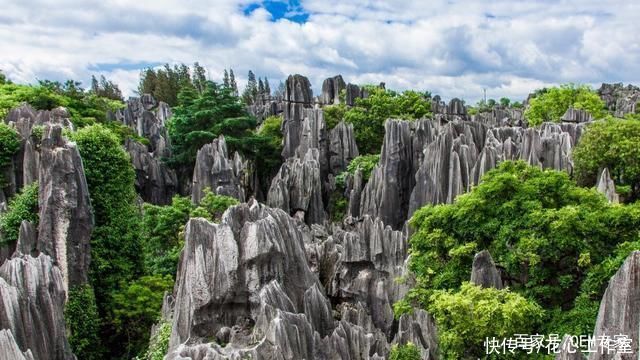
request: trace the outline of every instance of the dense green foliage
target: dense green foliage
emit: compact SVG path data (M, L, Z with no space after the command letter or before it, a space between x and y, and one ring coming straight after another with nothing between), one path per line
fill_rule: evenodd
M148 204L144 204L144 210L142 230L142 243L144 255L145 274L153 274L170 275L175 276L179 255L183 245L183 240L180 235L184 226L188 220L194 207L189 198L185 197L175 196L172 200L171 205L163 206Z
M609 117L607 119L595 122L589 125L579 141L574 153L575 175L578 182L583 185L588 186L595 185L602 170L607 167L616 185L629 187L630 191L628 200L636 200L640 194L640 145L640 121L632 118L620 119Z
M347 175L355 175L356 171L361 171L364 182L368 181L370 177L371 173L380 160L380 154L370 154L368 155L360 155L351 160L348 165L346 170L337 176L336 182L339 186L344 187Z
M400 345L396 344L392 346L389 356L389 360L421 360L421 355L419 349L412 343L406 343L408 344Z
M199 94L188 88L183 89L179 96L179 105L174 108L174 114L168 124L172 145L173 155L168 161L183 177L190 178L197 152L204 145L209 143L220 135L224 135L230 152L237 151L247 158L255 161L259 177L272 171L273 164L279 160L278 146L272 136L268 136L255 131L257 124L255 118L249 116L243 104L230 88L211 82L207 82L203 93Z
M199 205L190 213L191 217L202 217L212 221L219 222L225 210L231 206L239 204L239 201L235 198L223 195L219 195L214 193L207 188L204 188L204 196L201 200Z
M100 96L90 91L86 91L80 87L80 83L70 80L64 83L47 81L42 81L36 86L12 84L0 84L0 119L5 117L10 109L18 106L23 102L27 102L36 109L43 110L50 110L57 107L62 106L68 109L71 119L75 126L79 127L99 122L106 122L107 111L114 111L123 106L122 102Z
M335 105L327 108L327 124L330 129L342 120L353 124L356 141L361 154L374 154L380 152L384 136L384 123L388 118L418 119L430 115L430 101L424 95L414 91L406 91L402 93L371 86L365 87L369 94L368 98L357 98L355 106L347 108L343 105Z
M8 206L8 210L0 215L0 244L7 243L15 243L18 239L20 226L23 220L31 221L37 228L38 222L38 183L34 183L23 188L20 193L11 199Z
M4 169L11 164L13 156L17 153L20 147L20 138L16 130L10 127L3 122L0 122L0 174L3 174ZM0 188L7 182L3 175L0 175Z
M73 353L80 359L94 360L102 358L104 349L102 349L99 333L99 316L96 304L94 292L90 285L82 285L69 290L68 299L65 307L64 314L67 328L69 332L69 340Z
M173 107L178 104L178 95L182 89L188 89L200 93L204 91L206 82L206 70L196 62L191 70L186 64L175 64L172 68L168 63L161 68L156 69L148 68L141 72L138 89L139 95L150 94L158 101L162 101Z
M143 357L135 358L141 360L163 360L168 350L172 327L170 322L166 321L162 321L158 326L157 331L151 339L150 338L149 347Z
M171 291L173 284L173 278L168 275L165 276L153 275L151 276L144 276L128 284L122 283L119 290L113 294L114 308L114 316L113 320L117 332L124 335L125 358L130 358L135 355L142 353L148 344L149 338L149 332L153 324L158 321L159 313L162 306L163 296L166 291Z
M344 119L346 113L349 108L343 103L338 103L340 104L330 105L323 107L323 112L326 125L328 129L332 129L339 124L338 123Z
M544 310L544 322L537 328L528 328L528 333L540 332L581 331L571 333L588 333L594 326L597 304L609 278L632 249L640 249L637 230L640 223L640 206L635 204L625 206L608 204L602 195L593 190L579 187L563 172L544 170L519 162L508 161L486 174L478 186L472 192L459 196L453 204L426 206L416 212L410 222L415 231L410 240L411 248L410 268L417 276L417 285L406 298L395 307L397 313L406 312L412 303L434 311L434 294L442 294L439 290L455 291L469 279L474 253L487 248L503 272L502 277L510 282L511 290L540 305Z
M538 304L506 289L484 288L468 283L463 283L459 291L449 290L437 290L431 295L428 310L435 320L438 328L439 349L444 359L478 358L485 356L485 348L483 344L486 338L495 337L499 339L510 337L518 333L527 333L542 321L543 311Z
M95 291L97 307L102 321L101 338L113 357L121 356L124 349L117 345L132 339L126 339L130 334L121 332L114 325L113 319L115 307L113 296L119 289L121 284L136 278L142 270L142 254L140 240L140 212L136 205L136 195L134 186L135 174L128 155L121 146L117 136L101 125L93 125L79 130L72 134L82 157L95 219L95 227L92 234L91 245L91 253L90 282Z
M559 122L562 117L569 107L588 111L594 118L598 119L604 117L604 103L600 98L596 92L586 85L577 86L573 84L566 84L559 87L553 87L541 90L536 93L535 97L531 99L525 113L525 117L529 125L534 126L542 124L544 122Z

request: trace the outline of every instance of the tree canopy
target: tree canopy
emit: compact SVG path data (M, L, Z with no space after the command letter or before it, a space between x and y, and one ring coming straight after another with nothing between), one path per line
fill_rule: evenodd
M597 93L588 86L584 85L565 84L558 87L554 87L542 89L534 93L534 97L530 100L524 115L529 125L534 126L542 124L544 122L559 122L564 113L571 107L587 111L596 119L602 118L605 114L604 110L605 108L604 103L600 98Z

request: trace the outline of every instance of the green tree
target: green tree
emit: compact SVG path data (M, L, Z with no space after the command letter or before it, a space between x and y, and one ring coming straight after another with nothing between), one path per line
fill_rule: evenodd
M384 136L384 124L387 119L391 118L418 119L430 115L430 101L417 92L413 91L406 91L401 94L388 90L377 87L369 86L364 88L369 92L368 98L360 98L356 100L356 105L345 112L344 117L345 121L353 124L355 133L356 140L359 149L362 154L375 154L380 152Z
M120 290L114 293L113 297L114 301L114 323L116 330L124 340L124 357L128 359L136 355L143 353L149 341L149 333L152 325L157 322L159 317L165 291L170 291L173 285L173 280L171 276L163 276L156 275L152 276L144 276L128 284L124 282L120 285Z
M250 105L254 103L259 91L258 87L258 83L256 81L255 74L249 69L248 75L248 79L247 84L243 92L242 96L242 100L245 104Z
M511 100L510 99L506 97L502 97L501 99L500 97L500 102L501 106L505 107L505 108L510 106Z
M100 319L97 309L94 292L90 285L86 284L70 289L67 302L65 305L64 315L67 328L69 332L69 343L74 354L80 359L94 360L102 359L104 350L99 337Z
M265 174L269 172L274 161L279 161L279 154L275 154L274 139L270 137L255 131L257 123L255 119L247 113L245 106L233 95L232 90L209 81L205 90L202 95L197 95L194 91L187 89L180 94L180 104L174 108L174 114L168 124L172 145L173 155L168 161L170 165L178 170L184 178L190 179L195 162L197 151L204 145L209 143L220 135L224 135L230 151L237 151L247 158L256 161L258 174Z
M640 194L640 146L640 121L632 118L620 119L609 117L604 120L594 122L588 126L586 132L582 135L574 153L574 172L577 180L581 185L590 186L595 185L602 170L607 167L616 185L629 188L628 201L634 201Z
M10 127L3 122L0 122L0 174L4 174L4 170L11 164L13 158L17 153L20 148L20 137L16 131L16 130ZM6 181L4 175L0 175L0 192Z
M529 125L534 126L542 124L544 122L559 122L564 113L571 107L588 111L594 118L598 119L604 117L604 103L600 98L596 92L586 85L565 84L558 87L554 87L537 91L534 95L525 111L525 117Z
M184 226L187 222L194 207L189 198L185 197L175 196L170 205L162 206L147 204L144 205L142 228L142 243L145 273L150 274L168 275L175 276L180 253L182 249L184 242L183 236L181 236Z
M419 350L413 343L410 342L406 344L402 345L396 344L392 346L389 357L389 360L421 360L421 354Z
M76 142L82 158L94 213L95 223L91 241L91 262L89 278L95 292L97 308L101 318L101 339L113 357L122 356L123 347L116 345L132 339L126 339L114 328L115 324L112 320L116 306L113 297L122 284L134 279L141 273L143 268L140 235L141 214L136 205L137 196L134 189L135 175L128 155L121 146L117 136L101 125L93 125L79 130L71 135Z
M499 290L492 288L483 288L467 282L462 284L460 291L442 290L435 291L431 296L428 311L435 319L438 330L439 348L443 359L474 359L486 357L484 339L494 337L500 339L512 337L516 334L532 334L543 319L543 310L539 305L508 289Z
M232 197L216 194L206 187L204 190L204 196L201 200L199 206L190 213L191 217L203 217L216 222L220 222L222 216L228 207L239 204L238 200Z
M166 321L162 321L159 325L156 333L152 337L149 342L149 347L147 351L142 359L151 360L163 360L166 355L168 351L172 327L170 322Z
M592 189L577 187L564 172L540 169L521 162L503 162L499 167L486 174L480 183L472 192L459 196L453 204L426 206L416 212L410 222L416 231L410 240L412 256L410 266L420 279L420 286L413 292L417 301L425 301L432 289L453 289L469 278L473 255L479 250L488 249L502 268L514 291L520 292L546 308L560 307L566 309L572 306L582 281L592 265L599 263L621 242L635 240L638 235L635 229L640 220L640 213L637 207L614 206L607 203L603 196Z
M25 187L14 197L9 202L7 211L0 214L0 245L11 244L15 243L18 239L20 226L23 220L29 221L37 227L39 218L38 210L38 183L33 183Z

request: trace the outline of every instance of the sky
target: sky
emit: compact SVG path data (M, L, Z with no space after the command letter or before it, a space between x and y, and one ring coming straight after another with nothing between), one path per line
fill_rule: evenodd
M104 75L118 84L126 96L135 95L140 69L170 63L203 63L213 81L220 81L224 68L233 68L241 88L245 84L247 71L253 70L257 77L268 77L272 87L290 74L299 73L310 78L315 95L320 94L322 79L341 73L346 82L361 84L385 82L388 88L399 90L412 89L440 94L444 99L458 97L474 102L480 99L485 88L488 98L508 97L520 101L537 88L568 82L585 83L597 87L603 82L640 83L640 0L590 0L485 1L393 0L291 0L287 1L219 0L0 0L0 69L15 83L33 83L40 79L58 80L75 79L88 85L91 75Z

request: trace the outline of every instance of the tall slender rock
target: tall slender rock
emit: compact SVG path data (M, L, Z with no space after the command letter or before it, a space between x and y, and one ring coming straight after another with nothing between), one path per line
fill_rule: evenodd
M601 173L596 187L599 192L605 195L610 204L611 203L616 204L620 202L619 196L616 191L615 183L611 178L608 168L604 168Z
M611 279L601 301L594 332L595 346L595 351L589 355L589 360L612 359L628 360L637 359L640 353L639 349L640 323L640 251L634 251L627 258L621 267ZM614 339L616 335L622 335L630 339L628 353L617 347L612 343L608 343L606 339Z
M304 116L304 109L312 107L312 101L313 97L309 80L305 77L301 75L290 75L285 82L284 107L284 117L282 125L283 141L283 145L282 156L286 159L293 156L300 143L300 139L302 132L302 123Z
M340 94L342 90L346 89L346 85L341 75L337 75L333 77L325 79L323 82L322 87L321 102L326 105L336 104L340 103Z
M218 139L213 140L212 143L204 145L198 152L196 158L196 162L193 173L192 190L192 202L199 203L204 195L205 187L217 194L230 196L242 201L246 199L244 182L246 169L244 161L239 154L234 153L233 158L229 156L226 143L224 136L221 135Z
M39 219L37 245L39 251L51 256L60 268L63 278L63 288L67 291L70 287L86 283L88 279L88 272L90 260L90 240L93 227L93 217L90 202L89 193L82 162L79 152L75 144L67 141L62 135L62 127L58 125L46 126L42 143L38 201L39 205Z
M490 254L487 250L483 250L475 255L473 261L471 277L471 283L487 288L503 289L503 285L501 277Z

